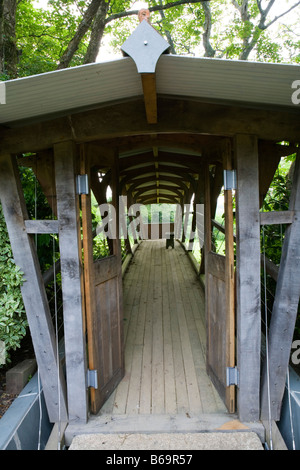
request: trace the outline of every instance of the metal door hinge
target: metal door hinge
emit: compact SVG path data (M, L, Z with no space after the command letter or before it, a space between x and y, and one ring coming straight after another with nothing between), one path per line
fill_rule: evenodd
M239 372L237 368L238 367L227 367L226 370L226 384L227 386L234 385L239 386Z
M236 189L236 170L224 170L224 189L227 190L232 190Z
M87 373L87 385L88 387L92 387L96 389L98 388L98 379L97 370L89 370L88 368Z
M76 178L76 193L79 195L85 194L85 195L89 194L89 188L88 175L86 174L82 175L77 175Z

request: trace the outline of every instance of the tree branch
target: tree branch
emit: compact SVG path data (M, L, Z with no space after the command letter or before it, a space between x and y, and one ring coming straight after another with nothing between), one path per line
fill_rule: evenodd
M92 0L86 11L78 28L73 38L69 43L67 48L63 54L58 65L57 70L65 68L69 65L75 52L76 52L82 39L90 27L97 12L101 2L101 0Z
M164 28L163 29L165 34L168 42L170 45L170 52L175 55L176 55L176 52L173 39L169 31ZM163 22L165 19L165 15L163 10L160 10L159 12L162 19ZM162 0L159 0L159 3L161 7L162 5Z
M204 3L204 2L208 0L177 0L177 1L166 3L168 4L162 5L157 5L148 8L150 12L159 11L169 9L178 6L186 4ZM136 15L138 14L138 10L130 10L128 11L124 11L117 13L113 14L106 18L105 23L106 24L116 19L118 19L130 16Z
M273 24L280 18L284 16L290 12L298 6L300 5L300 1L297 2L297 3L288 9L288 10L277 16L275 18L262 28L264 30L271 26Z

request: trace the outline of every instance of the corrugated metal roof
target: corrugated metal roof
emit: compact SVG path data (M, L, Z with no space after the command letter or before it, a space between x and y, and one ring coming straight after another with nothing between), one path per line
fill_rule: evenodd
M127 56L113 61L91 64L9 81L5 82L6 104L0 104L0 123L5 124L57 115L103 104L142 95L142 87L140 78L133 60ZM189 97L217 101L223 101L237 103L249 103L253 105L295 107L291 100L292 92L292 83L299 78L299 66L293 65L261 63L164 55L159 60L156 72L158 94Z
M165 93L167 89L169 94L182 95L189 95L193 97L256 104L295 107L292 101L292 83L300 77L300 66L296 65L263 63L205 58L197 58L170 56L165 56L160 59L157 69L158 92Z

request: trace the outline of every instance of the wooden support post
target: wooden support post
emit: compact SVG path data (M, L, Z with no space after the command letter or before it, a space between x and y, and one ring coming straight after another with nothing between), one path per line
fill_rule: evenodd
M54 145L57 204L57 210L59 225L59 241L61 261L62 290L63 294L64 329L65 339L66 368L68 392L69 422L86 422L88 411L87 388L86 378L87 374L86 357L86 349L83 308L83 289L81 245L79 215L79 198L76 194L75 179L77 169L75 163L76 151L74 143L69 141Z
M237 294L237 364L239 372L238 409L240 419L244 421L258 421L260 413L260 361L261 339L261 307L260 284L260 234L259 201L258 156L257 137L249 135L237 135L235 139L235 151L237 174L236 208L237 241L236 256Z
M21 288L23 298L42 384L50 422L67 421L67 411L65 387L65 382L56 351L56 345L55 334L43 281L33 237L26 232L25 221L28 217L16 163L9 155L0 155L0 197L9 235L15 263L19 266L24 274L25 281Z
M204 206L204 258L204 272L206 277L205 286L205 294L206 300L205 304L206 312L205 310L206 320L206 369L209 373L209 361L210 339L209 330L210 326L209 315L208 299L211 294L207 280L208 276L208 256L211 250L212 246L212 236L211 213L211 195L210 178L209 165L207 164L205 168L205 183Z
M203 193L204 184L204 175L203 170L201 174L200 172L197 181L196 190L194 194L193 209L192 221L188 244L187 251L193 251L195 235L196 230L197 210L197 206L200 202L200 198L202 193Z
M129 215L128 217L131 230L132 230L132 233L131 234L134 240L134 244L138 244L140 239L141 239L141 226L139 231L138 233L137 228L135 224L133 215ZM129 212L129 209L134 203L131 192L129 191L128 190L127 197L127 205L128 205L127 209ZM128 236L129 238L129 234L128 232Z
M269 405L272 420L278 421L280 418L282 400L285 388L287 371L289 364L290 355L298 309L300 293L300 246L299 242L300 224L300 150L298 150L295 169L289 209L294 212L294 216L293 223L287 227L285 234L279 270L275 297L269 330L269 345L268 349L269 355L269 367L267 368L266 360L263 368L262 383L262 419L269 419ZM270 396L268 392L268 379L270 387Z
M96 340L97 322L95 302L94 278L93 259L93 246L92 221L91 190L88 194L81 195L82 225L83 241L84 263L85 310L86 318L86 323L88 343L88 368L91 370L98 370L97 353L97 345ZM91 180L91 174L88 159L85 150L85 145L81 143L80 152L80 174L87 174L90 182ZM95 401L96 388L92 387L90 389L91 403Z
M225 251L226 255L225 266L226 302L226 362L227 366L232 368L236 366L235 347L235 283L234 260L234 244L233 221L233 212L232 189L224 190L225 231ZM223 152L223 166L225 170L232 170L232 152L231 143L228 141ZM226 388L226 403L230 412L235 412L235 385L231 385Z

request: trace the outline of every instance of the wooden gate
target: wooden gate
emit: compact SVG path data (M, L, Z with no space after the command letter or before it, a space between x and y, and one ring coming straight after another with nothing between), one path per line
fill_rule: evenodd
M235 412L235 385L231 385L227 386L226 374L227 368L234 368L235 364L235 293L234 284L235 280L234 271L233 219L232 202L232 190L225 190L224 202L225 218L225 256L216 253L212 251L212 241L211 237L212 231L211 215L209 174L207 173L206 186L205 223L206 227L205 248L206 300L207 342L207 371L230 413Z
M89 375L96 371L97 381L97 386L90 386L91 413L97 414L103 404L121 380L124 374L123 322L122 273L121 248L119 238L112 241L113 253L108 257L93 261L93 241L91 211L91 194L81 196L83 240L86 324L88 343L88 359ZM117 177L116 173L113 177L113 199L112 204L117 207ZM84 172L84 155L81 155L81 172Z

